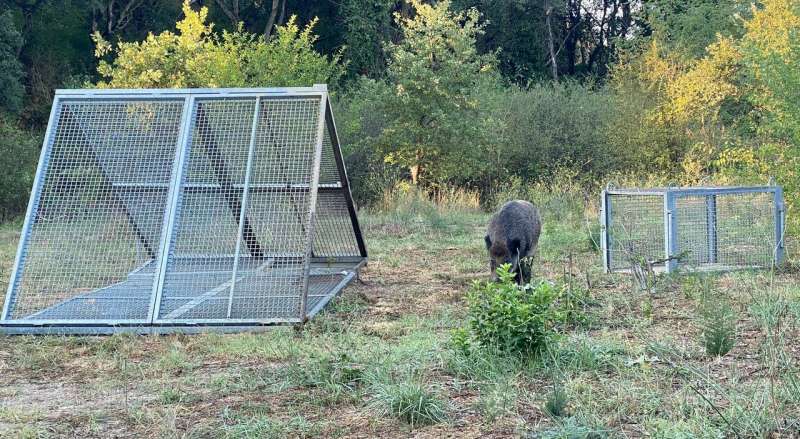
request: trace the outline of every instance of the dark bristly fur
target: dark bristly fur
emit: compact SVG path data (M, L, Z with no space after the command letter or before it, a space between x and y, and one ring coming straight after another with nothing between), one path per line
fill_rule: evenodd
M508 263L512 265L512 270L516 275L517 283L530 282L530 269L525 269L525 264L520 268L520 260L533 255L536 249L541 231L541 221L538 211L534 205L526 201L520 200L513 200L504 204L498 212L494 214L489 223L487 233L485 237L486 246L490 256L492 276L496 278L496 267Z

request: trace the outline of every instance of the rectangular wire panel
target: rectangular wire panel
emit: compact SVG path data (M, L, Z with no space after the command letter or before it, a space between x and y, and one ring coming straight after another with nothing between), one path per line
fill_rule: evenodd
M609 221L607 228L609 266L610 270L627 269L648 260L659 260L665 257L664 206L664 197L660 195L620 195L614 194L608 196Z
M632 260L661 260L669 253L671 265L662 267L669 271L675 269L692 270L725 270L747 268L768 267L782 262L784 210L781 188L776 186L758 187L725 187L671 188L638 190L616 190L606 192L606 232L604 244L609 263L608 271L631 269Z
M182 116L184 99L162 100L143 100L133 99L93 101L78 100L57 100L45 149L43 165L40 176L40 193L33 195L28 235L23 237L19 272L12 288L9 306L9 319L72 321L145 321L149 316L149 307L155 280L153 268L159 261L159 243Z
M769 267L774 261L776 244L776 225L774 197L772 193L749 193L718 196L717 215L717 223L718 263L725 265L752 266Z
M213 320L224 319L255 320L299 318L306 266L306 238L309 232L311 180L313 172L320 104L320 97L282 99L249 97L238 99L203 99L197 101L186 178L180 189L180 210L167 264L158 318L164 320Z
M262 101L256 133L255 151L251 172L251 197L246 209L246 216L252 219L255 237L263 247L262 265L255 265L236 281L231 302L231 318L296 319L302 315L308 265L308 239L312 231L312 194L315 170L319 165L317 157L321 102L319 98L271 99Z
M715 256L715 244L710 233L715 227L713 223L714 214L708 211L715 208L716 196L677 196L676 200L677 232L677 256L681 265L690 266L696 266L703 264L716 263Z

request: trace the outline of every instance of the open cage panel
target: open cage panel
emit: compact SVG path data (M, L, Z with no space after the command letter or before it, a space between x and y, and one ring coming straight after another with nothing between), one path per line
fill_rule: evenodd
M366 256L324 87L294 89L62 92L56 98L0 326L23 324L135 325L236 324L299 322L315 313L353 278ZM94 332L83 325L63 332Z
M24 264L9 289L5 307L7 319L73 320L90 321L111 319L123 322L142 322L148 319L150 297L155 279L152 272L139 274L130 284L125 282L130 274L149 264L157 264L159 260L159 240L167 204L167 195L183 109L183 100L86 101L65 99L55 103L38 173L41 190L33 193L23 251Z
M765 267L781 263L783 258L784 207L781 188L776 186L761 187L713 188L679 188L636 190L608 190L603 192L601 221L603 226L602 241L604 265L607 271L627 270L638 264L651 263L656 270L671 271L680 268L690 270L722 270Z

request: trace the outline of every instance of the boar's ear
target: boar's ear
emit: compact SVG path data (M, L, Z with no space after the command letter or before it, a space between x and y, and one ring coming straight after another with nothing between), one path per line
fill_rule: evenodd
M519 250L520 244L520 240L518 239L509 239L507 243L508 251L509 255L517 254Z
M489 235L486 235L484 238L487 250L488 249L490 249L492 244L491 239Z

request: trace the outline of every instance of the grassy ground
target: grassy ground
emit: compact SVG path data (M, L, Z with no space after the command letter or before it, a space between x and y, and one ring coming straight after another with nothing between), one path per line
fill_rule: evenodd
M598 256L581 214L559 212L556 206L547 210L536 274L551 279L567 278L589 290L586 323L565 332L545 357L533 359L505 358L489 355L465 356L449 346L450 332L465 323L464 295L472 281L486 277L487 264L482 237L487 214L418 206L363 218L371 260L356 283L301 331L285 327L261 334L176 336L48 337L0 337L0 437L508 437L566 438L625 437L796 437L800 432L800 274L791 267L779 273L739 272L710 277L678 276L659 278L648 292L638 291L627 276L602 274ZM702 329L715 322L702 305L710 303L729 310L736 330L733 349L721 358L706 353ZM18 236L18 224L0 226L0 287L4 292Z

